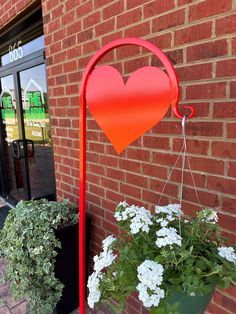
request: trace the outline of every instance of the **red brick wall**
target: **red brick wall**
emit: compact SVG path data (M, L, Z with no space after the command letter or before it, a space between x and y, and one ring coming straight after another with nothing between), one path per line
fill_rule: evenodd
M116 1L102 0L80 1L70 0L64 1L50 0L43 2L44 26L46 45L48 80L51 105L57 185L57 193L60 198L69 197L72 201L77 201L79 177L78 163L79 145L78 105L79 83L88 60L99 48L113 39L130 36L135 36L149 40L164 50L175 65L180 80L181 90L181 104L192 104L197 110L196 117L187 125L188 149L201 203L205 206L219 207L221 224L225 231L232 239L236 240L236 214L235 210L236 198L236 146L235 142L236 128L236 40L235 33L236 25L235 0L217 0L195 1L178 0L152 1L148 0ZM168 174L178 155L181 144L181 123L169 112L163 121L141 137L122 153L119 157L88 112L87 132L88 136L88 163L87 206L93 216L92 245L92 254L98 253L102 238L107 234L118 232L113 216L116 203L124 199L130 202L150 206L156 203ZM146 65L158 65L158 61L145 50L134 47L126 47L117 49L105 57L104 63L115 64L125 77L139 67ZM236 288L221 292L217 292L207 312L224 314L236 312ZM185 178L184 199L184 209L198 210L199 206L188 171ZM178 200L180 176L178 168L172 175L171 182L165 191L163 201ZM142 311L136 301L132 300L127 307L128 313L141 313Z
M28 6L36 2L40 2L37 0L1 0L0 3L0 29L6 25L10 22L18 15L24 11Z
M57 193L59 198L69 197L73 202L78 200L79 166L79 114L78 101L80 81L85 67L91 56L102 46L113 39L130 36L140 37L149 40L164 50L173 62L179 76L181 88L181 105L190 104L196 108L196 117L187 124L188 151L202 206L218 207L223 230L232 240L236 241L236 146L235 142L236 132L236 4L234 0L155 0L124 0L120 1L100 0L42 0L47 63L48 85L50 100L56 171ZM109 142L89 114L87 124L88 146L88 163L87 206L93 218L92 243L92 254L98 253L101 241L104 236L117 230L113 216L115 205L125 198L129 203L143 204L149 207L157 202L166 179L179 153L181 142L181 122L169 112L163 121L146 133L124 151L121 156L117 156ZM103 62L116 65L125 77L138 68L145 65L159 65L158 61L147 51L136 47L127 47L117 49L105 57ZM217 291L211 304L207 313L216 314L236 313L236 288L221 291ZM185 210L195 210L199 209L190 175L187 170L185 177L184 197L183 206ZM163 201L178 201L180 174L180 168L173 172L170 183L165 191ZM144 313L135 299L131 299L127 307L127 312L133 314ZM25 4L31 1L7 1L5 7L8 3ZM1 7L0 16L6 18L6 12Z

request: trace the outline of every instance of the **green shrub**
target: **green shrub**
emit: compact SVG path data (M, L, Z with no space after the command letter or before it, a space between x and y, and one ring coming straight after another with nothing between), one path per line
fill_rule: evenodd
M11 209L5 223L0 235L0 254L7 257L8 263L6 274L6 279L10 282L13 296L17 298L25 297L29 302L31 314L48 314L52 313L62 294L63 285L55 276L54 270L55 258L61 246L60 242L56 237L54 231L63 225L71 222L76 223L78 215L75 206L71 206L67 200L60 202L50 202L44 199L39 200L25 201L19 202L15 209Z

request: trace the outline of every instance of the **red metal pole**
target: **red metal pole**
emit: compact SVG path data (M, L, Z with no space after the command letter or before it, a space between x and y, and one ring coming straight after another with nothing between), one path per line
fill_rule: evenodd
M163 64L169 77L173 92L171 104L173 112L178 118L182 119L183 117L178 108L179 90L178 80L173 66L167 57L158 47L147 41L135 38L126 38L113 41L102 48L91 58L86 68L81 82L80 97L80 186L79 197L80 195L79 204L79 288L80 314L85 314L86 309L85 308L85 248L86 208L86 136L86 87L88 79L94 68L101 58L110 51L118 47L125 45L136 45L147 49L153 53ZM194 114L194 109L188 105L183 107L190 109L191 111L187 118L191 118Z

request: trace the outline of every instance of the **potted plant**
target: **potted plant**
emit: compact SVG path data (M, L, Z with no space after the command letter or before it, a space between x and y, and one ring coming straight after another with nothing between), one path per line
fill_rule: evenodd
M10 210L0 235L0 250L1 254L7 257L7 265L6 278L10 283L14 298L19 298L23 297L28 300L31 312L35 314L52 314L62 295L63 289L63 284L60 280L62 275L61 271L68 272L68 268L72 265L76 265L74 269L72 266L72 271L78 267L77 262L69 265L62 264L62 260L61 245L60 239L67 239L68 243L63 246L68 246L72 252L73 256L77 255L77 241L74 247L70 246L78 239L76 224L78 220L77 208L69 204L68 199L61 202L50 202L44 199L39 200L25 201L19 202L15 208ZM78 279L74 273L72 274L76 287ZM67 235L73 235L74 239L72 237L68 242ZM59 267L59 276L57 276L57 270ZM70 254L67 249L66 254Z
M121 230L118 240L112 236L108 236L103 242L103 252L98 256L94 256L94 271L89 278L88 283L89 292L88 301L89 306L93 308L97 303L104 302L108 303L117 313L121 313L127 298L132 292L137 291L139 299L152 314L178 313L189 314L189 308L193 314L203 313L213 294L215 287L226 288L233 284L236 278L236 256L234 248L226 246L227 240L221 236L220 228L217 224L218 218L216 211L209 209L203 209L194 217L188 217L183 214L180 204L170 204L166 206L156 206L154 214L143 207L129 206L126 202L122 202L116 207L115 217Z

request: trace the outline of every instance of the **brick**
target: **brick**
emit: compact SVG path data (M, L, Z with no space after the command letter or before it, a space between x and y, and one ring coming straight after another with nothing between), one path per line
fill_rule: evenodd
M236 118L236 102L218 102L214 104L214 108L213 115L214 118Z
M67 37L62 41L62 45L63 49L66 49L76 44L76 35L71 35L73 36Z
M234 81L235 82L230 82L230 97L232 98L236 98L236 82Z
M168 183L165 187L165 182L159 181L161 180L151 179L150 182L150 188L151 190L156 192L157 193L163 193L174 197L178 197L178 186L180 185L174 185L176 184Z
M88 143L89 144L88 147L89 150L95 152L95 153L104 154L104 144L98 143L90 143L92 142Z
M138 26L133 26L125 30L125 36L128 37L142 37L148 35L150 32L150 23L149 21L136 25Z
M176 64L183 63L183 50L181 49L175 49L177 50L167 51L165 53L170 60L174 65Z
M134 174L128 173L127 172L125 177L126 179L126 183L136 186L147 188L148 182L147 177L142 176Z
M236 184L236 180L223 177L220 177L212 176L208 178L208 182L207 185L208 189L213 190L217 192L221 192L226 194L230 194L234 195L235 194ZM233 230L232 228L231 230Z
M214 303L210 303L207 308L207 313L214 314L212 313L217 314L229 314L229 312L227 311L219 305Z
M139 7L135 9L119 16L117 18L117 27L119 28L138 22L140 22L142 18L142 12L141 7Z
M77 7L76 12L77 17L80 18L85 15L91 12L92 12L93 8L92 1L88 1L88 2L82 4ZM71 0L77 2L75 3L71 2L71 8L75 8L78 4L79 2L76 0ZM67 0L66 4L66 6L68 2Z
M175 7L174 0L168 0L162 1L154 0L156 1L151 1L151 2L145 5L144 6L144 18L148 18L156 15L167 11L172 9Z
M177 26L184 24L185 18L185 14L184 9L180 9L182 10L175 11L161 16L156 18L152 21L152 26L153 32L156 32L171 28Z
M190 139L186 141L187 147L187 152L191 154L194 154L207 155L209 151L209 141L195 140ZM173 139L173 150L176 151L180 151L182 147L183 143L183 141L184 140L176 138L178 139Z
M227 55L228 50L227 46L227 42L226 39L220 39L222 40L218 40L200 44L187 47L187 61L194 61L203 59L207 59L214 58Z
M170 145L169 138L165 138L153 136L144 136L143 139L143 145L145 148L158 149L163 149L168 150L170 149ZM147 160L148 162L148 159Z
M218 291L216 291L214 295L213 301L217 303L221 304L224 309L233 312L231 313L235 313L236 311L236 302L228 297L222 294ZM233 222L233 219L232 220Z
M118 60L129 57L135 56L139 54L140 54L140 47L131 45L125 45L127 46L119 47L116 49L117 58Z
M97 195L103 198L105 196L105 192L104 188L102 188L96 185L89 183L88 185L88 189L90 193ZM96 183L95 181L94 183Z
M75 11L73 11L75 10L71 11L68 13L64 14L61 18L61 24L64 26L73 22L74 20L75 22Z
M144 149L140 149L134 148L136 149L131 148L127 148L127 158L130 159L142 161L147 161L147 163L150 159L150 153L149 151L145 149L143 150Z
M219 14L226 12L230 10L232 5L232 1L230 0L223 0L225 1L219 0L206 0L203 2L201 2L194 5L190 6L189 11L189 21L194 21L203 18Z
M110 5L104 8L102 12L103 20L110 19L108 18L112 17L116 16L124 11L124 1L115 1L117 2L112 1L114 2Z
M106 172L107 176L112 178L118 181L124 181L125 175L125 174L122 170L118 170L110 168L106 168Z
M167 167L160 166L154 165L156 164L143 163L142 166L143 171L143 175L145 175L151 177L156 177L162 179L167 179Z
M236 53L236 38L232 38L232 54L235 55Z
M119 169L124 170L126 170L130 172L141 173L141 163L137 161L132 161L123 159L119 159Z
M139 57L139 58L124 62L124 73L126 73L127 74L135 71L142 67L147 66L149 62L149 58L147 57Z
M150 1L151 0L131 0L133 1L128 1L127 4L127 8L128 10L143 4Z
M236 74L236 59L228 59L230 60L226 60L217 62L216 73L216 77L222 77L235 76Z
M226 158L236 158L236 143L230 142L224 142L218 141L220 142L213 142L212 145L212 155L219 157Z
M190 185L189 186L193 187L195 183L196 187L198 187L205 188L206 184L206 175L202 173L201 174L192 172L192 170L190 173L188 161L184 161L186 162L184 171L184 175L183 180L184 186ZM172 173L171 177L171 181L174 182L180 183L182 180L182 170L179 170L175 169Z
M101 7L111 2L109 1L111 0L94 0L94 8L96 9Z
M188 43L194 42L202 39L206 39L211 37L212 23L211 21L196 25L190 27L175 31L174 36L174 41L175 45L182 45Z
M104 229L115 235L118 234L119 230L117 224L113 224L106 220L103 220L102 225Z
M229 15L231 16L224 17L220 19L216 20L216 34L217 36L220 35L234 33L236 28L236 15Z
M155 192L148 190L143 190L142 199L142 201L150 203L155 205L158 204L160 197L160 193ZM161 201L160 205L168 204L169 202L168 198L164 195L163 195L161 199Z
M193 65L189 66L185 66L176 68L176 71L180 81L182 82L187 81L192 81L196 80L207 79L212 77L212 64L210 63L205 63L203 64Z
M228 123L227 126L227 137L230 138L235 138L236 134L236 123Z
M110 166L108 167L113 167L117 168L118 166L118 159L115 157L103 155L101 155L99 161L100 159L100 164L103 165Z
M78 4L78 1L76 0L67 0L65 4L66 8L66 11L70 11L70 10L75 8Z
M67 26L66 30L67 32L67 36L74 35L72 34L77 34L80 30L81 32L81 21L76 21L76 22L68 26Z
M186 98L189 99L208 99L225 98L226 96L226 83L224 82L221 82L217 83L210 83L198 85L187 86L186 91Z
M86 29L91 26L95 25L96 24L100 21L100 12L95 12L91 14L90 15L83 19L83 28Z
M153 43L161 49L170 48L171 46L171 42L172 38L171 33L165 33L167 34L157 35L152 37L147 40Z
M91 28L89 29L87 29L82 31L77 34L77 41L78 43L82 43L86 41L91 40L93 37L93 29Z
M235 177L236 177L236 162L229 162L228 169L228 176Z
M235 211L236 199L231 198L227 197L223 197L222 202L221 210L229 212L233 214L235 213Z
M190 160L190 164L193 171L195 170L196 171L213 174L222 174L223 176L224 170L224 162L221 160L214 159L212 158L194 157L191 156L189 160ZM213 177L209 177L209 181L211 178Z
M101 186L107 189L110 189L115 191L118 190L118 182L109 178L106 178L102 177L101 180Z
M214 208L218 207L219 205L218 195L214 193L211 193L197 190L198 197L197 197L195 189L184 187L183 192L183 199L186 201L194 202L194 203L198 204L200 199L200 201L201 205L209 207ZM199 196L199 201L198 199Z
M104 34L106 34L113 31L115 28L115 18L113 18L108 20L103 23L98 24L95 28L95 32L96 36L100 36ZM96 51L98 48L95 50Z

